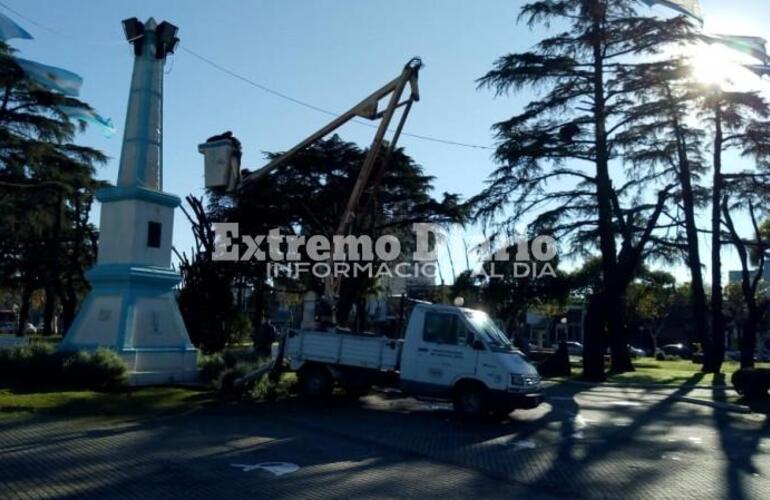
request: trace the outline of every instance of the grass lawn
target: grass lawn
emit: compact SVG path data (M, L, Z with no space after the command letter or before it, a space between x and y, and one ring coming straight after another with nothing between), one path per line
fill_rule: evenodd
M37 415L48 415L82 417L147 417L182 413L206 406L220 404L228 398L212 388L155 386L153 387L130 388L119 392L100 392L88 390L24 390L5 388L0 388L0 419L26 418ZM274 384L264 378L255 384L249 396L254 401L269 401L288 397L296 384L296 375L292 373L284 373L278 383Z
M608 376L607 381L617 383L653 384L690 385L714 385L714 374L701 374L700 369L701 365L688 360L659 361L651 357L644 357L633 360L635 371L626 373ZM735 361L725 361L722 366L722 372L717 379L717 385L730 385L730 377L739 367L739 363ZM582 369L581 362L572 357L572 377L576 378L580 376ZM768 367L768 363L757 363L756 367Z
M172 387L148 387L113 393L89 391L55 391L45 392L41 391L29 392L0 389L0 419L26 417L38 414L48 414L62 416L148 416L164 414L179 413L198 407L216 400L216 395L210 391L199 389Z
M608 377L609 382L623 382L649 384L702 385L710 385L714 383L714 374L700 374L701 365L694 363L690 360L659 361L650 357L636 359L633 363L636 371L615 375ZM717 377L717 384L729 384L732 373L739 369L739 363L734 361L725 361L722 366L722 374Z

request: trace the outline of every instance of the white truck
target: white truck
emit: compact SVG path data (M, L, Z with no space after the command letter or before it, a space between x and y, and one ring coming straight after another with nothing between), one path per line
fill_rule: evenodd
M282 346L281 361L298 374L301 392L308 397L325 398L330 396L336 384L351 394L364 393L373 385L398 387L406 394L421 398L452 400L455 411L464 416L477 417L491 412L501 416L519 408L534 408L543 401L540 377L535 367L515 348L487 314L480 311L452 306L419 303L413 306L402 340L370 334L359 334L335 330L290 330Z

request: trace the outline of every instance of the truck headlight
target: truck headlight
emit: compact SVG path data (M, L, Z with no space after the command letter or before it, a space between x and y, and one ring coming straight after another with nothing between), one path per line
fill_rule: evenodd
M541 380L538 375L531 375L511 374L510 379L510 384L513 386L526 388L538 386Z

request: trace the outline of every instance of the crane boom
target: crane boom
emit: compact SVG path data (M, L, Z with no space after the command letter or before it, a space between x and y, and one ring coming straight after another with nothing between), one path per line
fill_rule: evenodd
M389 127L394 112L397 107L406 106L401 122L402 126L412 102L419 100L419 91L417 83L418 73L422 63L419 58L413 58L405 66L401 74L366 97L348 110L266 165L243 178L241 185L257 180L274 171L287 162L299 152L357 117L373 120L382 118L362 171L366 170L367 163L373 164L382 143L385 133ZM391 98L386 109L378 113L378 102L390 94ZM405 102L400 100L407 83L410 87L410 95ZM373 150L375 155L370 154Z
M415 57L408 62L398 76L370 94L348 110L261 168L240 178L240 143L229 132L218 136L211 137L206 143L199 145L199 151L204 154L206 165L206 187L224 187L230 191L241 188L248 183L256 181L277 170L301 151L355 118L362 118L370 120L380 120L377 130L339 221L335 234L346 234L355 218L355 213L363 193L375 168L387 133L397 109L404 107L383 159L383 168L379 170L378 179L386 167L390 154L394 151L413 103L419 100L418 75L422 62L420 58ZM330 276L325 282L325 296L330 298L336 295L339 282ZM388 97L387 104L383 110L379 111L379 102ZM409 85L409 95L404 100L403 95Z

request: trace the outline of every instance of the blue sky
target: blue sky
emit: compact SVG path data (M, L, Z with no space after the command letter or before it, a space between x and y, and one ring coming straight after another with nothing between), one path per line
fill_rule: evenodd
M112 158L97 176L115 182L133 53L122 37L121 19L154 17L178 25L181 45L259 83L323 108L340 112L400 72L402 65L413 56L421 56L426 64L420 75L421 99L411 113L406 131L467 143L493 146L490 125L515 113L532 95L528 93L496 99L490 91L476 89L475 80L486 72L498 56L526 49L545 33L514 24L521 1L411 0L290 0L225 0L221 1L183 0L112 2L90 0L2 0L4 4L29 18L24 19L0 6L0 10L32 33L36 40L12 42L23 57L75 71L85 79L80 96L116 124L118 135L106 140L97 129L87 131L78 141L105 151ZM285 150L328 121L329 117L260 91L211 67L180 49L168 61L165 83L164 190L180 195L203 193L202 160L196 145L215 133L231 129L244 143L244 166L254 168L263 164L262 151ZM490 150L459 147L403 137L400 144L436 179L436 190L472 195L478 192L494 166ZM769 36L770 3L764 0L701 0L708 31ZM339 131L344 138L368 146L373 130L352 123ZM183 251L192 247L192 237L181 213L177 213L174 244ZM463 243L455 237L452 246L456 267L464 267ZM726 253L727 267L735 267L735 256ZM676 276L685 279L687 274L680 267ZM451 275L443 258L444 276Z

